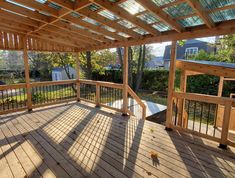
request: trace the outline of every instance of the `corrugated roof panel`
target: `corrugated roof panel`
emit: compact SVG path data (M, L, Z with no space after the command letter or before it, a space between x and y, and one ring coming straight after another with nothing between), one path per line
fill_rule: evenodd
M97 26L101 25L100 24L100 23L90 18L86 17L82 19L82 20Z
M118 5L123 8L131 14L134 15L140 12L142 12L146 9L134 0L129 0L122 3Z
M100 9L100 7L95 4L90 4L92 5L88 6L89 9L93 11L96 11Z
M110 27L106 26L103 26L101 27L111 32L116 32L116 30Z
M111 20L115 20L119 19L119 17L115 15L111 12L107 10L103 10L97 13Z
M53 8L57 10L60 10L62 7L57 4L53 3L49 3L48 6Z
M204 23L200 17L198 16L194 16L192 17L191 17L179 20L178 21L182 26L187 27L200 25L204 24Z
M235 4L235 0L199 0L202 5L205 9L213 9L226 6L230 5Z
M193 9L186 3L182 3L177 5L171 6L169 7L164 9L164 11L170 15L174 18L175 18L191 14L193 13Z
M124 33L121 32L117 33L117 34L126 38L129 38L130 36Z
M71 12L73 13L70 13L70 15L77 18L81 17L81 15L75 12Z
M123 26L127 28L132 28L136 26L130 22L129 22L125 20L121 20L123 21L119 21L118 23Z
M155 24L151 26L161 32L167 31L171 30L171 27L163 23L157 23L159 24Z
M40 3L44 4L47 0L34 0Z
M132 30L142 35L149 34L148 32L144 30L139 28L136 28Z
M228 20L232 20L235 19L235 9L229 9L227 10L219 11L211 13L210 15L214 22L219 22Z
M32 8L21 4L13 1L14 0L6 0L6 2L8 2L17 6L25 8L32 11L34 11L36 10Z
M162 6L175 1L176 0L151 0L158 6Z
M149 24L154 23L159 21L156 17L151 14L152 13L147 12L147 13L142 14L138 16L137 17Z

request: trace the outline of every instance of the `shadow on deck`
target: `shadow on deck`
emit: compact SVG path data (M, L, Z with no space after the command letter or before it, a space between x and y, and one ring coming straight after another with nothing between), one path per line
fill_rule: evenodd
M235 156L233 150L223 151L218 149L216 143L196 137L180 134L177 132L166 132L163 126L147 121L137 119L133 117L123 117L117 113L113 113L109 110L105 110L99 109L85 103L70 103L72 104L61 105L39 109L29 113L24 112L2 116L0 120L0 173L1 177L100 177L116 177L120 178L131 177L233 177L235 174Z

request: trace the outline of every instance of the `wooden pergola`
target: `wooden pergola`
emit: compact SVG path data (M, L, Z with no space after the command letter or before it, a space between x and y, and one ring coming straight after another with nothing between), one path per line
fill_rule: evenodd
M170 72L168 91L168 103L166 127L168 130L173 128L172 120L174 100L177 96L180 100L189 99L215 103L225 105L225 109L224 120L223 129L221 138L208 137L220 142L222 148L229 144L234 145L228 139L228 127L231 107L234 105L234 99L193 94L188 94L182 89L183 94L174 92L174 83L176 67L186 70L197 72L202 72L207 70L205 65L199 66L195 66L186 62L177 63L175 58L176 54L177 41L186 39L231 34L235 34L235 3L231 1L205 0L201 1L197 0L168 0L164 1L150 0L45 0L0 0L0 49L5 50L23 50L24 54L25 74L26 84L14 86L1 86L1 90L23 87L27 89L27 109L30 110L35 107L32 102L32 88L35 87L49 85L55 85L49 82L45 83L30 83L28 57L28 51L70 52L77 55L77 69L79 69L79 52L119 47L124 47L124 61L123 84L119 84L81 80L78 75L76 81L72 81L77 85L77 100L81 100L80 93L80 88L82 83L95 85L96 89L96 98L94 101L97 105L102 106L111 107L101 103L100 99L101 91L101 87L112 87L122 90L123 104L121 108L113 108L125 114L130 114L128 107L128 95L131 95L139 104L143 110L142 118L145 118L145 107L141 101L128 85L128 46L163 42L168 41L172 41ZM209 70L212 75L235 77L235 72L231 69L226 68L218 70ZM63 82L58 82L54 84L63 84ZM72 84L68 80L66 84Z

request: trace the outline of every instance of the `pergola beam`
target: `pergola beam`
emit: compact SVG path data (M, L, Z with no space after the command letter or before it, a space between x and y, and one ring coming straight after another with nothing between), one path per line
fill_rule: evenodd
M209 15L205 10L201 4L200 4L199 0L185 0L192 8L204 22L209 28L213 28L215 25L213 21Z
M159 18L164 22L170 26L177 31L180 32L184 31L184 28L179 24L170 17L172 16L170 16L161 9L160 7L156 6L156 4L155 3L151 1L141 0L135 0L140 4L146 9L151 12L151 13Z

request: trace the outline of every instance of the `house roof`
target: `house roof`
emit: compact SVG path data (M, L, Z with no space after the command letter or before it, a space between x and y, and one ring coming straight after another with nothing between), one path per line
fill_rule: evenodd
M235 65L234 63L230 63L222 62L213 61L199 60L201 61L197 60L180 60L182 61L191 62L201 64L205 64L213 66L225 67L226 68L231 68L235 69Z
M28 50L52 51L69 51L74 52L92 50L131 45L137 45L164 41L175 40L226 34L235 33L233 26L235 22L235 1L221 0L202 0L198 1L188 0L112 0L84 0L80 1L76 0L33 0L29 1L25 0L0 0L0 49L23 49L23 37L26 38Z

